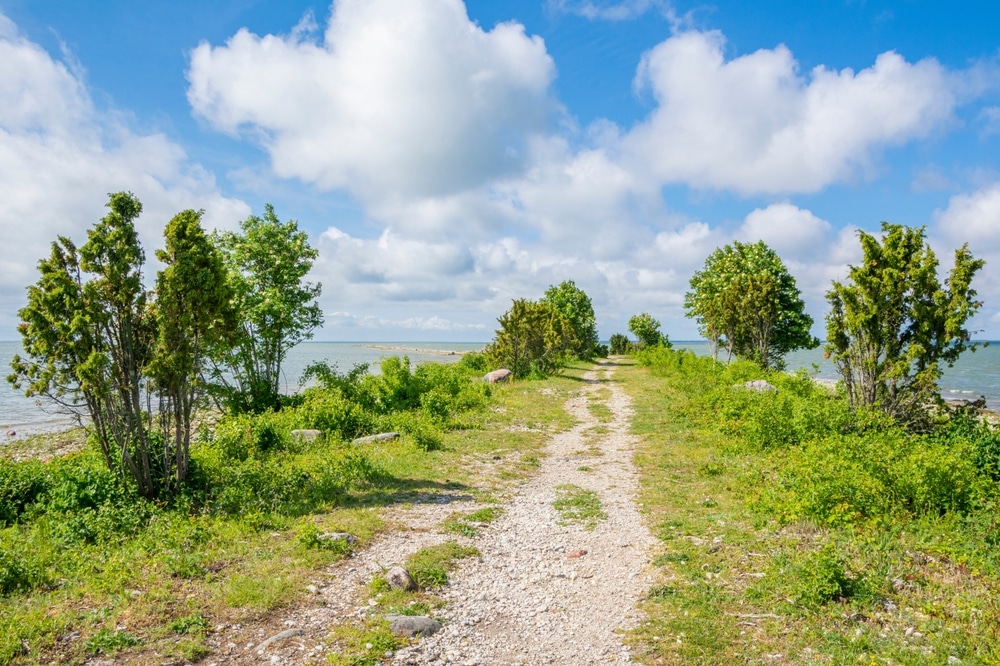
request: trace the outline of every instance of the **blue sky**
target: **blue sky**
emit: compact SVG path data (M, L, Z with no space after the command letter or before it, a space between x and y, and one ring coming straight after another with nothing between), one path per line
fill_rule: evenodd
M297 219L321 253L311 278L321 282L327 323L317 340L487 340L513 297L538 298L547 286L571 278L592 296L602 337L624 330L629 315L650 311L675 340L697 337L681 306L689 278L714 248L734 240L765 240L778 251L797 280L821 336L827 287L860 258L856 230L876 231L881 220L925 226L945 268L953 249L965 242L989 263L975 284L986 304L974 323L982 338L1000 338L1000 40L994 3L964 3L960 12L929 2L700 2L565 0L341 0L337 2L60 2L53 0L0 0L0 303L0 339L12 339L25 286L35 280L35 264L58 233L80 239L101 215L108 191L132 190L146 206L139 226L150 257L170 216L185 208L205 209L208 226L229 229L270 201L282 219Z

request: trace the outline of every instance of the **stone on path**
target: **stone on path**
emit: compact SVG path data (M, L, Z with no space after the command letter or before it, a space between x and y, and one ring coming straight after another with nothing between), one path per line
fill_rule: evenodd
M391 569L385 574L385 578L390 587L393 589L408 591L415 591L418 586L411 576L408 571L401 567L397 566Z
M394 635L403 637L428 636L432 635L442 628L441 623L429 617L421 616L387 615L386 618L390 623L390 630Z

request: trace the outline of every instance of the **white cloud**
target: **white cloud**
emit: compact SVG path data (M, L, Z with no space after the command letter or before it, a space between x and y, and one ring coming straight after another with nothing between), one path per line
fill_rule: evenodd
M803 77L790 51L784 45L725 60L723 36L718 32L684 32L665 40L644 55L636 77L636 87L651 90L658 106L645 121L630 132L625 144L635 170L644 165L665 182L685 183L697 188L733 190L740 193L815 192L834 182L846 180L870 173L879 150L929 133L950 119L957 100L949 74L932 58L911 65L893 51L879 55L873 66L858 72L847 69L835 72L819 65Z
M307 41L300 30L288 36L256 36L242 29L222 46L199 45L191 54L189 100L196 113L223 131L248 135L266 147L277 175L297 178L327 189L346 188L369 200L386 196L440 195L456 192L520 170L527 138L546 127L554 107L547 90L556 70L541 38L527 36L519 23L503 23L486 32L469 20L462 0L336 0L321 44Z
M736 239L749 242L762 240L784 259L800 259L814 255L827 256L828 250L826 238L832 227L828 222L817 217L810 211L802 209L787 202L783 202L756 209L749 214L736 234Z
M984 127L981 133L985 136L993 134L1000 134L1000 106L984 107L978 116L984 123Z
M145 212L139 221L140 234L149 258L162 241L162 229L172 216L185 208L206 208L206 226L230 227L250 212L245 203L220 196L211 174L188 162L182 149L161 134L137 134L130 130L116 112L96 109L75 66L58 61L22 35L8 18L0 14L0 100L0 233L6 248L16 248L16 254L6 256L0 279L0 303L3 313L0 330L11 334L15 311L24 303L24 288L36 280L35 263L48 253L48 245L59 235L68 235L81 245L85 240L85 230L104 215L108 192L132 190L143 203Z
M969 243L973 253L983 254L1000 252L1000 181L971 193L952 196L945 210L936 212L936 229L954 244Z

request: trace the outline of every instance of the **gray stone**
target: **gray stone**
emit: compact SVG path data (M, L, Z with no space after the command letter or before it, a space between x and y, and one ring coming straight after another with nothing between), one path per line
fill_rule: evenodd
M278 633L270 637L264 641L258 646L257 651L259 653L263 652L270 644L291 638L304 635L305 632L299 628L293 628Z
M511 370L503 368L487 373L483 378L488 384L500 383L506 383L510 381L513 374Z
M777 392L778 389L765 380L752 380L745 383L744 388L761 393L766 392Z
M392 568L386 573L385 578L391 588L408 591L415 591L418 587L416 583L410 575L408 571L401 567L397 566Z
M401 436L399 432L386 432L357 438L351 441L354 444L363 444L395 440Z
M344 541L353 547L357 542L357 538L354 534L339 532L331 532L319 534L316 538L321 541Z
M308 442L313 442L322 436L322 431L315 429L298 429L290 431L293 439L301 439Z
M390 623L390 630L394 635L404 637L429 636L439 631L442 627L441 623L429 617L423 616L413 616L389 615L385 617Z

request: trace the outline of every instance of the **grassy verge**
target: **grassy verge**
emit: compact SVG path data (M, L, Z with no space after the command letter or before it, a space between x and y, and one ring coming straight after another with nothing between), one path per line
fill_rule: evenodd
M841 402L803 378L775 375L766 377L780 389L777 394L753 394L734 385L756 377L746 365L722 369L686 357L644 367L625 365L616 374L634 400L634 430L642 439L636 459L642 474L642 501L650 527L661 542L656 560L662 578L643 605L648 619L630 635L638 656L650 664L772 663L777 664L990 664L1000 662L1000 566L996 547L1000 541L994 485L982 453L989 448L990 434L960 433L961 426L948 425L935 435L910 436L876 421L864 423L846 413Z
M311 425L274 420L263 423L234 420L194 446L192 457L215 482L203 481L203 494L163 503L145 503L115 489L92 450L46 462L0 463L0 664L80 663L95 656L115 656L119 663L196 660L208 654L207 639L215 626L261 624L294 608L319 603L308 587L323 581L325 567L346 556L346 542L319 538L328 531L356 534L361 549L383 528L382 509L395 504L433 502L442 494L471 496L486 502L501 498L511 486L534 472L547 437L572 425L561 404L578 389L582 366L553 379L494 388L490 398L443 421L430 421L445 402L426 401L414 414L415 427L398 440L359 447L329 436L314 443L288 443L286 429ZM384 626L344 629L344 641L382 645ZM270 443L268 450L247 450L243 434ZM472 530L491 516L467 516L461 523ZM342 400L319 396L335 408L351 417ZM431 423L433 447L423 435L426 424ZM304 412L319 420L331 411ZM26 493L37 503L14 501ZM407 425L401 416L385 423Z

